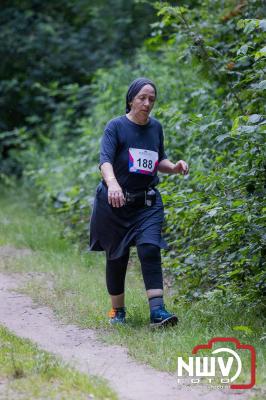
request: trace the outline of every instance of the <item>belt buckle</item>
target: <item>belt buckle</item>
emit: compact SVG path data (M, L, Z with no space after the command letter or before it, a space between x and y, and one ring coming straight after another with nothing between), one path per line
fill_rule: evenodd
M126 205L130 205L134 204L134 198L132 199L131 195L132 195L131 193L126 190L125 189L125 193Z

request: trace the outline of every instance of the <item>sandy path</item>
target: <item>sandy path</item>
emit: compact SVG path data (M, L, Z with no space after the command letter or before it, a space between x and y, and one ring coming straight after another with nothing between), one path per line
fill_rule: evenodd
M143 400L149 398L156 400L178 400L211 399L219 400L239 398L243 400L248 398L248 392L240 393L214 390L210 391L206 389L182 387L177 382L177 377L167 373L157 371L150 367L136 362L129 357L126 350L119 346L112 346L103 344L97 340L95 331L88 329L81 329L73 325L65 325L58 322L49 308L36 306L30 298L15 291L19 286L19 274L6 275L0 272L0 324L4 325L18 336L30 339L36 343L41 348L57 355L80 371L94 375L100 376L108 380L109 384L122 400Z

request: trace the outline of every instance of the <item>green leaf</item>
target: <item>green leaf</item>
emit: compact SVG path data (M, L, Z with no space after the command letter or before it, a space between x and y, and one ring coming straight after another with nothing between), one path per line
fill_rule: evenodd
M230 136L227 132L227 134L220 135L216 137L216 141L219 143L223 142L226 138L230 138Z
M234 200L232 204L234 208L235 207L238 207L244 205L246 202L243 200Z
M244 33L248 34L250 33L258 27L259 25L260 20L256 19L242 19L238 21L237 26L238 28L243 29L244 27Z
M255 84L252 84L251 87L253 89L265 90L266 88L266 80L264 80L260 82Z
M231 134L234 134L237 130L239 126L240 121L240 117L236 117L233 122L232 131L231 129Z
M233 330L236 331L241 331L245 332L249 334L252 334L253 332L253 330L248 326L243 326L239 325L241 326L233 326Z
M213 209L209 211L208 212L207 214L211 217L216 215L218 211L217 209Z
M246 44L244 45L242 45L237 52L237 55L242 55L240 54L246 55L247 51L248 51L248 47L250 47Z
M264 31L266 31L266 19L264 19L259 22L259 27Z
M255 132L257 130L257 126L255 125L248 125L244 126L240 126L238 129L239 132L246 133L250 134Z
M227 276L232 277L243 273L243 270L239 268L238 269L231 271L227 273Z
M255 60L257 60L265 56L266 56L266 46L264 46L264 47L259 50L259 51L255 53Z
M254 124L259 122L262 118L262 115L258 114L253 114L249 116L249 122Z

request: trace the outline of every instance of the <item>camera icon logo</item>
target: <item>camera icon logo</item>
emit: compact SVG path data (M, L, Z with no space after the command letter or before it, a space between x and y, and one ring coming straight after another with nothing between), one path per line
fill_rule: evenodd
M229 389L250 389L255 385L256 375L256 355L255 348L251 345L245 344L241 344L238 339L231 337L216 337L209 340L207 344L202 344L195 346L192 350L192 355L197 355L202 350L212 350L211 355L205 356L199 356L189 357L189 363L185 362L182 357L178 357L177 374L179 377L183 377L184 370L186 371L191 379L191 383L200 383L201 379L205 379L210 383L212 383L214 379L221 378L219 383L229 385ZM249 382L245 383L241 380L246 380L246 377L249 377ZM227 348L226 343L231 344ZM215 350L213 348L215 344Z

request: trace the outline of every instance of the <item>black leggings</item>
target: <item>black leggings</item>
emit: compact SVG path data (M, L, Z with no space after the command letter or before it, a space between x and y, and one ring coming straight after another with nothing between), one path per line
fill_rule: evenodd
M161 259L160 248L152 244L142 244L137 247L138 256L140 260L144 282L146 290L153 289L163 289L163 283L161 263ZM127 268L129 256L129 251L123 256L114 260L107 260L106 265L106 278L107 288L110 295L118 295L124 293L125 279Z

